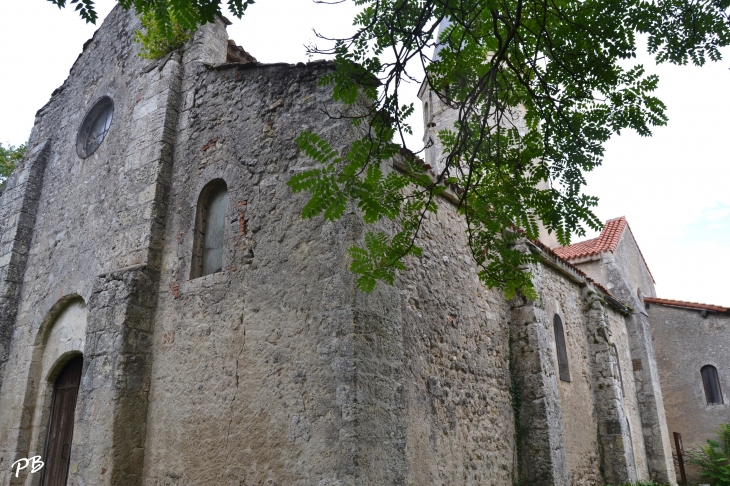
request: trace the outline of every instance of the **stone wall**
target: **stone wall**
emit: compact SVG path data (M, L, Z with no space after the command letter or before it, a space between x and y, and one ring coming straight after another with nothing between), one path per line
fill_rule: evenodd
M478 279L475 264L466 244L465 224L451 203L442 200L438 214L429 216L423 228L423 257L409 259L407 272L400 273L397 284L399 305L403 329L405 398L407 418L408 484L511 484L515 465L515 434L509 371L509 305L499 291L486 289Z
M618 287L613 291L620 300L627 303L632 302L632 296L635 300L639 295L649 297L657 296L654 285L654 280L646 264L639 248L628 226L614 255L614 264L620 271L623 278L627 282L626 289ZM628 294L628 289L633 290L633 295ZM644 304L639 299L638 304Z
M9 358L13 327L17 314L19 297L31 243L50 145L49 141L37 144L29 150L24 161L17 168L12 176L0 187L0 253L0 391L3 385L6 365Z
M212 70L202 65L186 65L171 198L171 216L166 231L159 305L154 339L147 457L144 473L148 484L219 484L221 480L241 481L245 484L339 484L369 464L355 439L374 422L360 422L356 401L358 381L355 360L359 344L354 284L343 257L358 228L347 218L337 223L301 219L299 213L306 197L292 194L286 183L290 176L312 163L299 151L294 140L301 130L312 128L342 144L354 134L347 121L330 119L321 109L330 102L330 90L316 87L318 78L330 67L317 63L310 67L282 65L246 67L234 65ZM189 279L196 205L202 188L213 179L223 179L229 188L223 272L194 279ZM402 468L378 469L379 475L402 475ZM385 460L397 459L384 448Z
M612 338L618 358L617 363L621 369L623 403L629 426L630 438L633 452L637 481L647 481L649 477L648 465L646 456L640 411L640 407L636 391L636 385L633 379L633 369L629 336L624 315L613 312L607 314Z
M609 251L578 260L574 263L589 277L603 285L621 301L632 305L633 309L641 309L644 305L638 295L650 297L656 296L654 280L650 272L630 229L627 225L614 253Z
M463 219L448 201L423 223L422 258L410 258L393 287L379 284L371 295L358 292L348 266L347 248L362 241L366 229L355 209L336 222L299 217L307 195L292 193L286 183L292 175L315 165L297 147L295 137L310 128L343 150L358 134L318 80L333 67L327 63L287 64L225 63L227 44L223 20L203 27L181 51L154 62L140 60L130 38L139 21L117 7L86 47L65 83L39 113L30 143L29 156L8 182L2 197L0 364L7 353L0 395L0 480L12 484L37 484L38 476L10 479L9 466L15 459L43 453L53 372L74 354L84 354L84 367L77 405L69 484L119 485L248 484L503 484L558 485L600 483L603 476L630 481L633 461L628 423L637 423L636 408L622 400L612 349L627 354L625 341L613 348L611 330L621 317L578 272L525 241L522 250L539 252L545 263L532 268L538 300L512 299L482 286L466 242ZM228 192L222 272L190 279L197 203L204 186L216 179L225 180ZM104 94L114 100L114 117L107 137L94 155L81 160L75 152L77 130L89 108ZM571 370L571 384L556 381L552 316L557 312L564 319ZM392 231L386 222L376 228Z
M641 428L650 478L659 482L673 481L675 476L672 459L672 444L666 422L662 393L649 320L644 307L642 297L646 295L656 295L652 278L629 228L627 227L615 252L605 252L593 259L575 264L582 271L605 287L622 302L631 308L634 313L624 318L627 329L638 410L641 417Z
M569 484L593 484L601 482L600 469L600 460L597 439L597 421L589 359L588 337L586 327L585 305L581 289L561 276L546 268L541 268L538 277L542 282L542 293L539 298L544 307L551 347L553 362L557 364L557 355L553 323L554 315L559 315L563 324L571 381L567 382L560 379L557 373L552 377L557 384L562 414L562 425L569 479Z
M556 364L552 349L552 327L545 312L543 300L533 301L518 295L512 303L512 312L510 324L510 367L515 415L515 423L517 444L517 472L516 477L518 484L553 485L569 485L569 475L563 430L563 420L556 375ZM534 270L538 277L533 280L538 294L543 291L542 281L539 277L543 269L537 266ZM531 251L523 243L522 251Z
M709 438L716 439L716 431L720 423L730 423L730 353L730 316L723 313L709 311L703 318L703 310L673 307L652 303L648 308L662 388L665 399L666 418L670 433L677 432L681 434L685 450L701 445ZM717 368L724 405L708 405L700 372L701 368L709 364ZM686 465L689 482L699 482L699 471L692 466Z
M32 239L26 254L26 268L10 306L18 309L15 317L1 323L13 327L9 357L0 395L0 482L8 483L9 466L15 459L44 452L45 430L51 390L41 368L52 348L56 318L72 300L88 303L89 324L86 337L74 351L85 356L82 384L77 405L77 425L71 461L71 482L77 475L88 484L109 484L127 474L123 469L143 459L144 419L146 412L146 389L133 379L138 374L143 383L147 365L144 333L153 327L144 310L155 306L154 270L141 275L145 266L159 259L160 229L164 227L171 149L174 143L175 100L179 91L179 61L149 62L136 57L137 47L132 41L132 31L140 26L135 16L117 7L85 47L65 83L55 91L49 103L38 112L29 143L31 157L9 180L2 202L3 211L19 211L21 221L34 221ZM83 159L76 154L76 136L86 113L102 95L112 98L115 110L108 135L94 154ZM32 182L39 185L35 212L26 212L12 201L11 189L23 183L35 166L39 172ZM99 306L95 296L104 293L103 278L113 272L127 283ZM131 445L137 458L130 461L130 451L115 442L118 433L137 435ZM38 166L33 156L47 150L47 162ZM130 401L135 404L136 415L127 413ZM91 450L104 450L92 458Z

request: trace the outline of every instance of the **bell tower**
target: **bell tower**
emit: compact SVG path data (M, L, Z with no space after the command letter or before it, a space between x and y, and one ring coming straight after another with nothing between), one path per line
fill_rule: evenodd
M438 136L438 132L442 130L453 129L458 117L458 111L444 102L437 92L433 92L425 79L418 92L418 96L422 103L423 117L423 128L424 158L426 163L431 166L435 174L439 175L445 168L445 160L444 147ZM545 245L552 249L561 246L554 233L549 233L542 223L538 221L539 235L539 240ZM516 108L513 112L513 121L522 131L527 131L522 118L522 110ZM432 62L439 61L439 52L443 46L436 44L432 58ZM439 27L439 37L448 25L448 21L444 18ZM548 186L548 181L542 181L537 187L545 190Z

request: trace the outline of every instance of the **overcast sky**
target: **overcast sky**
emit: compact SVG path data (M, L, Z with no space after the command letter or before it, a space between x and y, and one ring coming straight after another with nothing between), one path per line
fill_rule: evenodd
M596 213L603 221L625 214L657 284L657 296L730 306L730 157L727 152L730 134L730 50L726 50L723 61L702 68L657 66L647 57L637 59L650 71L661 75L658 96L668 105L669 125L655 130L653 138L642 138L628 132L609 141L604 165L588 176L588 192L601 198ZM59 10L46 0L1 0L0 5L0 64L3 73L0 79L0 142L18 145L27 139L37 110L47 102L53 90L62 84L85 42L97 27L85 24L72 9ZM354 8L351 2L341 5L316 5L309 0L260 0L250 7L246 16L228 28L229 36L262 62L295 62L307 60L304 45L316 41L312 28L330 36L342 36L350 32ZM110 0L97 0L96 5L102 19L115 4ZM419 140L422 133L420 106L413 125ZM414 100L417 86L411 86Z

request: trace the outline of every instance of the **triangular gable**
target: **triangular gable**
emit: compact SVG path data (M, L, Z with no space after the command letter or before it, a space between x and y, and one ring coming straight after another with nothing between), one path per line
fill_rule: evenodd
M566 260L573 261L580 259L592 259L588 257L597 257L606 252L615 253L627 229L637 248L644 264L652 280L656 283L624 215L605 222L604 227L599 237L563 247L555 248L553 250L557 255Z

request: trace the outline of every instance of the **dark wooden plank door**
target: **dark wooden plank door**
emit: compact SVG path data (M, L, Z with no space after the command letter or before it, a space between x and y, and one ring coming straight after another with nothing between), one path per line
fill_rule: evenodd
M75 407L80 383L83 360L82 356L79 355L67 363L56 380L54 388L47 444L44 459L45 463L42 486L66 486L70 460L70 455L73 431Z

